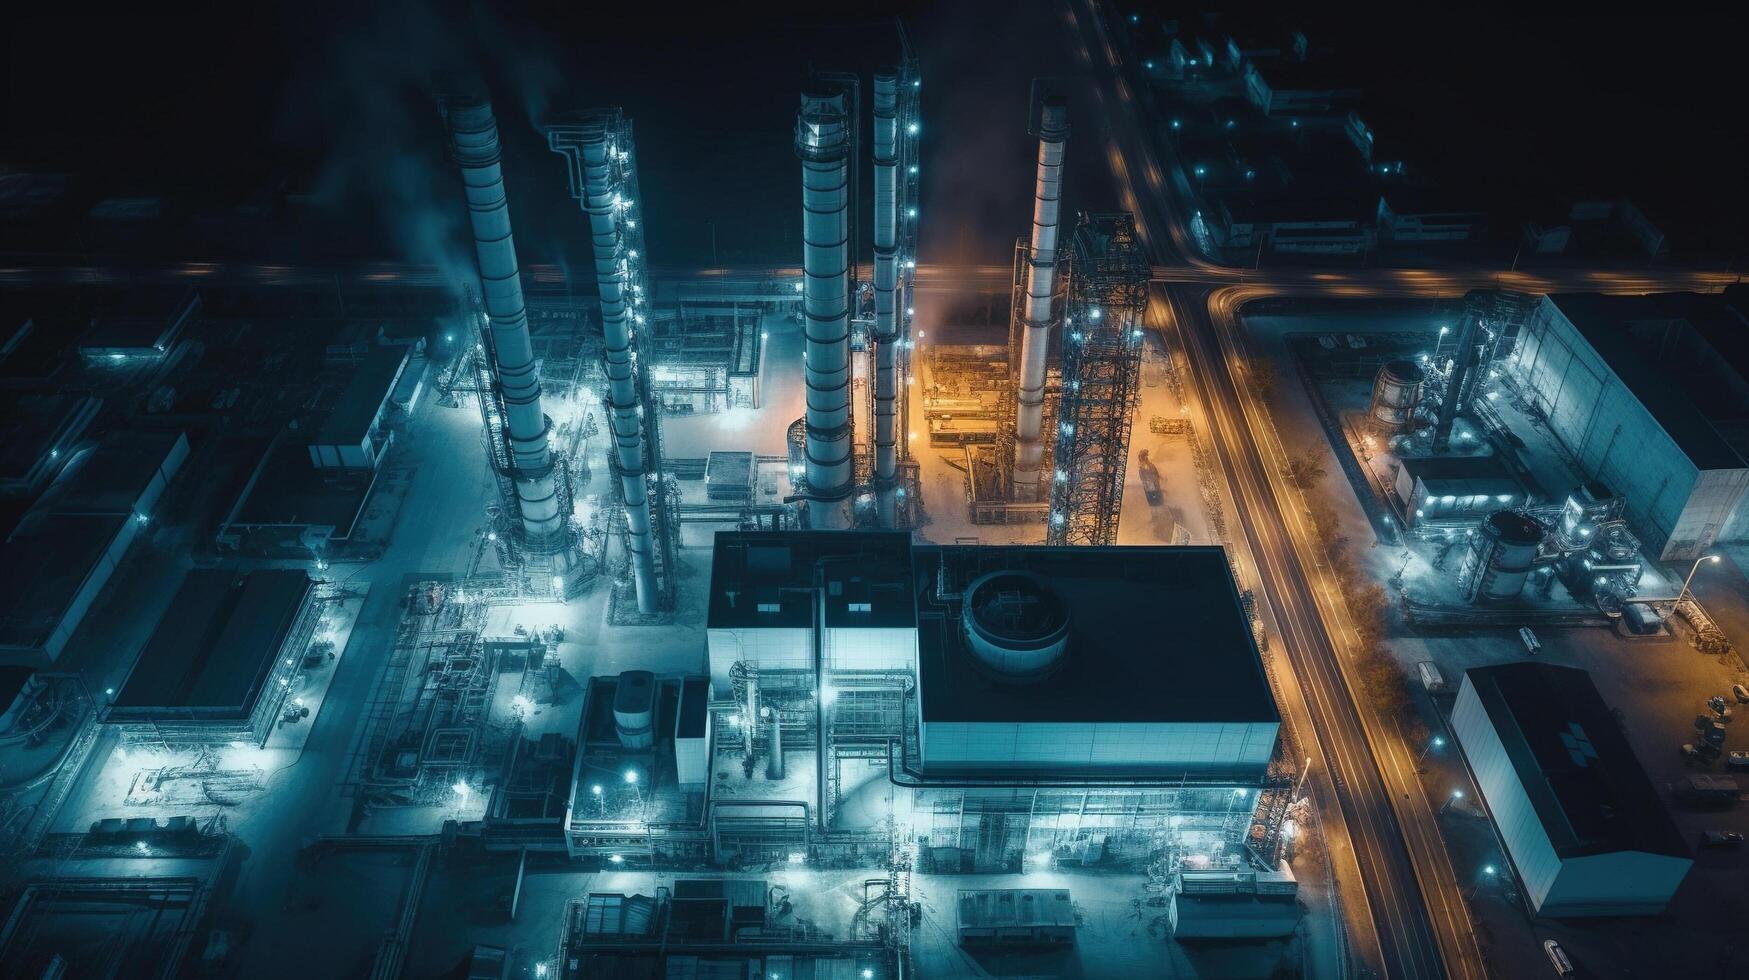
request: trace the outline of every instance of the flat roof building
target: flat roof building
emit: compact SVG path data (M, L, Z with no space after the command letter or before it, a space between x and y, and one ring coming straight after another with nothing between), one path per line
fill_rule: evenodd
M104 722L130 727L141 737L173 743L249 741L259 745L270 733L319 614L311 596L314 583L299 569L262 569L244 573L222 568L191 570L186 576L106 713Z
M183 433L122 431L109 434L93 449L72 453L58 479L46 489L0 546L0 662L42 667L56 660L134 541L148 525L160 499L189 453Z
M1743 540L1749 533L1742 504L1749 481L1749 386L1744 334L1749 328L1744 292L1733 288L1722 295L1672 293L1631 296L1561 294L1544 297L1527 318L1509 368L1521 383L1526 399L1547 419L1550 431L1575 460L1587 479L1604 481L1625 501L1625 512L1651 553L1665 561L1689 560L1704 554L1717 540Z
M919 607L917 664L922 772L930 776L959 771L1034 769L1250 779L1260 777L1274 750L1281 720L1223 549L1216 547L1133 547L1093 548L921 546L913 549Z
M1693 862L1658 794L1632 752L1619 724L1585 670L1542 663L1516 663L1467 670L1452 714L1452 726L1535 914L1551 917L1650 915L1664 911Z
M308 449L312 465L321 469L373 469L387 450L391 437L381 426L414 353L410 346L375 346L365 356L335 402L327 418L310 442Z

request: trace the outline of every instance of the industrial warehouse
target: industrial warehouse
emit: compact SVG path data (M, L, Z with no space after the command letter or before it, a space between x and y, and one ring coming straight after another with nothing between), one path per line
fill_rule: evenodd
M20 21L20 77L60 79L10 106L0 205L0 975L25 977L918 978L923 977L1453 977L1704 975L1732 962L1749 879L1745 662L1734 641L1749 627L1749 361L1738 338L1749 314L1722 196L1706 223L1629 165L1611 145L1547 77L1503 88L1487 65L1538 60L1604 90L1581 15L1411 47L1369 19L1316 10L1233 14L1071 0L1044 5L869 8L856 17L509 6L255 10L247 26L181 14ZM1669 159L1737 160L1694 127L1656 140ZM1443 124L1456 93L1487 110L1497 137ZM1638 119L1665 122L1646 106L1662 75L1617 95Z

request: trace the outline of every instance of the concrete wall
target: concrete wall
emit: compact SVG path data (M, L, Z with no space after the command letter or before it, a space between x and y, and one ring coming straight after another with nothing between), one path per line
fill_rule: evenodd
M1570 859L1564 863L1560 876L1537 910L1540 915L1551 917L1577 917L1660 914L1665 909L1693 863L1691 859L1633 851Z
M1471 682L1466 675L1453 710L1452 726L1535 912L1539 916L1562 917L1657 914L1663 911L1693 863L1690 859L1628 850L1562 860L1556 853Z
M1452 727L1507 849L1534 911L1540 908L1562 870L1560 862L1469 678L1464 677L1452 715Z
M907 628L831 628L826 630L823 642L825 665L830 670L914 671L916 666L916 629Z
M921 726L923 768L955 769L1051 767L1059 768L1102 767L1119 768L1162 767L1209 771L1254 770L1261 775L1273 751L1280 726L1275 723L981 723L925 721Z
M1663 560L1693 559L1710 547L1749 481L1749 473L1733 469L1697 488L1701 475L1678 446L1546 296L1525 323L1512 368L1533 404L1548 417L1551 431L1588 477L1600 480L1625 499L1628 518L1645 543L1647 552Z

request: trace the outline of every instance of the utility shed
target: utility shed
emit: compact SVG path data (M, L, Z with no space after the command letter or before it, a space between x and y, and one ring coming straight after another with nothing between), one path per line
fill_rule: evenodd
M1275 938L1293 935L1301 918L1297 897L1297 882L1284 861L1278 871L1185 871L1180 873L1177 888L1173 891L1169 915L1174 938L1182 941L1196 939L1218 940Z
M1400 462L1394 482L1395 488L1415 524L1425 521L1474 519L1524 503L1526 498L1523 488L1497 456L1496 455L1409 457Z
M382 430L382 423L412 356L412 348L404 346L377 346L365 356L335 402L327 418L308 447L311 464L320 469L372 469L378 464L391 441L390 435Z
M984 945L1074 945L1077 923L1070 893L1064 889L961 889L958 894L958 941L961 946Z
M181 432L122 432L108 434L95 448L72 455L56 481L47 488L0 547L0 662L43 667L57 658L137 536L147 527L162 494L188 455L188 443Z
M1721 295L1682 293L1623 296L1568 294L1545 296L1527 318L1510 365L1530 403L1547 418L1550 431L1589 478L1606 483L1624 499L1626 514L1651 553L1663 561L1693 560L1719 541L1749 538L1749 516L1742 504L1749 486L1749 382L1745 378L1749 347L1742 338L1749 333L1749 296L1738 286Z
M1540 663L1516 663L1467 670L1452 716L1452 726L1536 915L1554 918L1661 914L1694 863L1656 791L1634 756L1620 727L1585 670Z
M229 569L197 569L189 571L115 698L104 720L111 724L150 726L166 740L187 742L252 740L259 744L271 730L288 681L318 618L316 603L309 601L313 585L302 569L264 569L241 574Z

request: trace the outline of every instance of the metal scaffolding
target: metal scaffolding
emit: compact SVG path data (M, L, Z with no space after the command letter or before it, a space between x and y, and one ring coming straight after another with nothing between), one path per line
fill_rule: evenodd
M1062 368L1051 485L1048 545L1109 545L1116 541L1131 425L1137 406L1144 316L1147 303L1149 268L1131 213L1095 214L1081 213L1068 256L1068 298L1064 313L1061 362Z
M590 216L602 305L604 338L603 363L608 383L603 408L612 421L615 449L608 459L620 489L621 512L612 523L625 542L626 566L636 586L638 612L646 615L673 609L676 589L677 531L675 504L664 473L661 437L661 402L649 378L650 293L644 272L648 261L640 220L642 209L631 120L618 108L574 114L546 127L550 148L566 158L570 192Z

